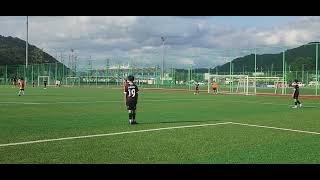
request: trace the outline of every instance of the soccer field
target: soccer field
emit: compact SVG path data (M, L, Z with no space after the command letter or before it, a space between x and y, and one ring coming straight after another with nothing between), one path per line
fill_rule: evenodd
M170 92L146 90L141 89L138 103L137 120L140 124L132 126L128 124L128 114L123 101L123 89L83 88L57 88L51 87L47 89L27 87L25 96L17 96L18 90L10 87L0 87L0 163L224 163L320 163L320 104L319 99L301 99L304 107L296 109L291 108L293 102L291 98L235 95L214 95L203 93L196 95L191 92Z

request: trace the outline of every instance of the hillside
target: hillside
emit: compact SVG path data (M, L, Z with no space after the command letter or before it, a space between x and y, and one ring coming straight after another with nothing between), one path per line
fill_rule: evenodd
M285 58L287 65L291 71L302 71L302 66L304 66L304 71L314 71L315 69L316 45L305 45L299 47L287 50L285 54ZM282 71L283 65L282 66L283 53L279 52L278 54L257 54L257 71ZM238 72L249 71L254 72L254 53L246 56L237 58L231 61L234 65L234 72ZM218 67L218 72L229 72L230 68L230 63L225 64L217 67L213 69L214 73Z
M18 38L9 36L10 37L5 37L0 35L0 66L3 65L24 65L25 63L25 47L26 43L25 41ZM28 48L29 50L28 63L31 64L52 63L58 62L55 58L33 45L29 44Z

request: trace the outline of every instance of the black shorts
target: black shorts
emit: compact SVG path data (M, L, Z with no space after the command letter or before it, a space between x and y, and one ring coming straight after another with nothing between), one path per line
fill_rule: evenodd
M19 89L22 91L24 91L24 89Z
M135 101L130 100L126 102L127 110L136 110L136 108L137 102Z
M213 88L214 92L217 88Z
M196 88L196 90L199 90L199 88Z

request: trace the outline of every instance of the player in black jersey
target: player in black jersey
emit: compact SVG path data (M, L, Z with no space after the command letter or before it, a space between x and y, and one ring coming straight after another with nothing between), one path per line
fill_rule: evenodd
M126 104L129 115L129 123L132 124L137 124L135 117L136 117L136 108L138 100L138 93L139 89L138 88L134 83L134 76L129 75L127 79L128 81L128 82L125 88L125 94Z
M12 80L13 86L15 87L17 83L17 79L15 75Z
M297 108L299 104L299 107L302 107L302 105L299 100L298 97L299 99L299 89L298 80L294 80L294 83L292 85L294 88L293 94L292 96L294 100L295 106L293 106L293 108Z
M199 83L196 83L195 86L195 93L193 94L198 95L199 93Z
M44 81L44 89L46 89L47 85L47 81L45 79Z

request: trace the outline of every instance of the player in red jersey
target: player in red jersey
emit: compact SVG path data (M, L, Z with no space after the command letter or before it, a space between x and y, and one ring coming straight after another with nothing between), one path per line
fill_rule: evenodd
M19 90L20 88L18 95L21 96L21 94L24 95L25 82L23 78L20 78L19 83Z

